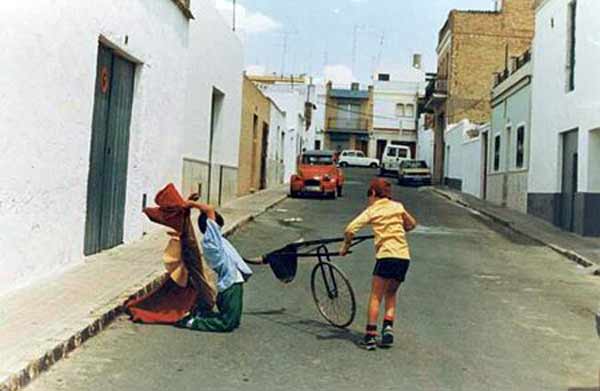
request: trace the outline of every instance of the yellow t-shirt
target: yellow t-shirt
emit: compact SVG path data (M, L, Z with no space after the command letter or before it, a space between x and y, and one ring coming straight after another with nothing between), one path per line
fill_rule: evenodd
M406 211L402 204L388 199L380 199L370 206L347 226L345 233L355 234L365 226L370 224L374 230L376 257L377 259L390 258L410 259L410 253L403 222L403 215Z

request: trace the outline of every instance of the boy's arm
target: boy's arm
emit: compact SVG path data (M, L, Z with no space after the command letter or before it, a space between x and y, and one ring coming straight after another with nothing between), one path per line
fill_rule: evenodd
M403 219L403 225L406 232L409 232L415 229L417 225L417 222L415 218L406 211L404 211L402 215Z
M343 256L347 255L349 248L354 237L356 233L370 222L370 215L367 209L356 218L346 227L344 235L344 242L340 250L340 255Z
M198 201L199 197L198 194L194 193L188 198L187 205L190 208L197 209L201 212L207 215L208 218L214 221L216 220L216 216L215 207L209 204L205 204Z

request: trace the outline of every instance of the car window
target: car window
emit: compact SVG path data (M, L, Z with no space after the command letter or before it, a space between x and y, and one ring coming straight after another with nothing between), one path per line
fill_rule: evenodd
M333 156L329 155L320 156L314 155L303 155L302 159L302 163L306 165L329 165L333 164Z
M356 156L359 157L365 157L364 153L360 151L356 153Z
M405 161L402 163L402 167L406 169L427 169L428 167L425 161Z
M399 157L403 158L407 158L408 156L408 150L406 149L399 149Z
M392 157L396 157L397 155L398 149L396 148L389 148L387 155L388 156Z
M345 157L346 156L352 157L355 156L355 152L346 152L346 153Z

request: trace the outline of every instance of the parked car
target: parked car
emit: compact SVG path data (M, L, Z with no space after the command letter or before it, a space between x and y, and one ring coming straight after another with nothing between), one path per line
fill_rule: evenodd
M339 157L339 165L342 167L355 166L364 167L379 168L379 160L365 156L364 151L354 150L343 150Z
M296 197L306 194L318 194L329 197L334 199L339 196L342 196L343 190L344 178L343 171L337 167L334 152L330 151L305 151L299 158L297 174L293 175L290 180L290 193L292 197Z
M424 160L405 160L400 163L398 174L398 184L431 185L431 177L432 179L431 171Z
M400 162L407 160L412 160L412 153L409 147L400 145L388 144L385 148L382 156L380 168L380 176L384 176L389 173L397 174L400 166Z

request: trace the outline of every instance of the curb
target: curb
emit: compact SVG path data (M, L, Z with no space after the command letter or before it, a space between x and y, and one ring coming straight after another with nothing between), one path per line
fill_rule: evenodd
M489 218L495 222L508 228L514 232L547 247L566 258L586 268L596 266L596 264L583 256L574 251L566 249L549 242L542 240L527 233L515 227L511 222L501 218L481 208L475 207L457 197L455 197L442 190L432 187L432 191L441 196L464 207L475 211ZM591 274L600 276L600 267Z
M85 327L66 340L61 342L41 356L32 360L22 369L8 377L0 383L0 391L17 391L22 389L41 374L62 359L67 357L69 353L81 346L84 342L97 335L111 324L114 320L125 312L125 303L130 300L139 298L158 288L166 280L166 275L164 271L157 272L149 276L150 281L142 285L128 289L112 303L99 310L94 319ZM266 212L285 200L289 195L283 194L267 206L245 216L223 231L225 236L230 236L257 217Z

